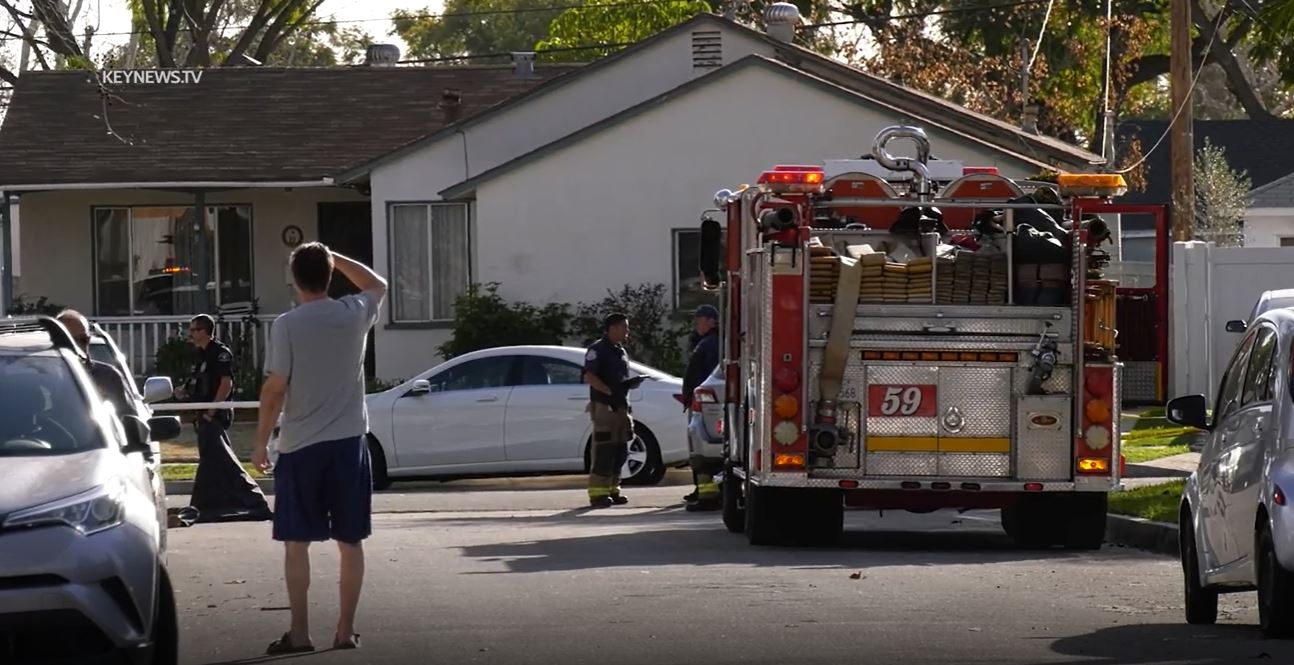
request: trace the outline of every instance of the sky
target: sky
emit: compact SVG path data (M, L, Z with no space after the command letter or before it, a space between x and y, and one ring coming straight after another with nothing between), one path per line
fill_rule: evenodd
M391 32L390 13L397 9L431 13L440 11L443 5L442 0L325 0L315 14L319 20L362 21L354 24L362 27L378 41L399 45L403 54L407 51L406 44ZM96 36L93 50L101 53L111 45L126 43L129 39L130 23L130 13L124 0L85 0L86 5L82 12L86 20L78 22L78 34L82 34L85 21L96 27Z

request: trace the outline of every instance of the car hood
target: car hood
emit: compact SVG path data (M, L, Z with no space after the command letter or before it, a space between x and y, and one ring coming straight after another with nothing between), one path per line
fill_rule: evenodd
M72 454L22 457L12 456L0 456L0 467L3 471L4 482L0 484L0 516L79 494L90 490L106 481L115 468L109 455L121 457L120 453L105 448Z

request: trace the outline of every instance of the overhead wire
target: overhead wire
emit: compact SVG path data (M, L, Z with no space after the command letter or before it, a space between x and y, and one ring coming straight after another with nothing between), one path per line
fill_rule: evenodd
M1047 30L1047 25L1050 19L1050 15L1054 6L1054 0L1048 0L1047 7L1044 16L1039 36L1034 45L1034 49L1027 65L1027 71L1031 74Z
M801 28L809 29L813 28L842 26L872 23L881 21L915 19L926 18L943 15L994 10L1040 4L1046 0L1014 0L1014 1L995 4L952 8L904 14L882 15L861 19L855 19L802 25Z
M1203 71L1208 64L1209 56L1212 47L1221 31L1222 22L1226 12L1225 6L1218 13L1212 35L1207 46L1203 50L1201 61L1193 77L1192 81L1182 102L1175 111L1163 133L1150 149L1144 153L1136 162L1126 168L1114 171L1119 174L1126 174L1141 166L1156 151L1171 132L1187 105L1193 102L1194 91Z

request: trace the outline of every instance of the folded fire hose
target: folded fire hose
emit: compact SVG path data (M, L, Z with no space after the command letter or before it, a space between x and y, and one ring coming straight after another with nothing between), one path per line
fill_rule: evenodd
M819 399L817 422L826 425L835 425L835 405L842 386L844 373L847 365L853 326L858 307L862 265L857 259L839 256L840 266L831 323L820 374Z

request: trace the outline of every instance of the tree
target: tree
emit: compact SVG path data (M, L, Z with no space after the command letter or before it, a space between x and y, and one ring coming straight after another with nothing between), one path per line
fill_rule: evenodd
M446 0L442 14L398 10L391 14L395 32L408 46L408 56L412 58L429 59L487 55L532 50L535 44L547 36L549 25L563 10L559 9L537 10L568 3L554 0Z
M108 61L136 66L165 68L275 64L287 54L310 64L327 64L336 60L336 47L347 57L363 35L355 30L338 30L335 24L318 23L312 19L323 0L129 0L135 34L127 47L108 52ZM0 78L12 85L31 62L40 69L95 68L91 54L93 31L87 28L84 41L78 42L74 29L86 0L0 0L11 26L4 34L22 42L22 54L17 69L6 63L0 67ZM324 54L323 42L334 55Z
M711 5L704 0L678 0L654 4L599 6L603 2L591 2L582 7L565 10L549 26L547 39L540 40L534 47L537 52L550 52L547 57L555 61L586 61L607 56L625 46L642 40L656 33L689 20L700 13L712 11ZM586 49L582 47L604 45L610 45L599 49Z
M1224 148L1212 144L1206 139L1205 144L1196 154L1194 162L1194 172L1196 199L1195 206L1195 237L1200 240L1212 242L1219 246L1242 246L1244 239L1242 224L1250 202L1249 193L1252 189L1251 181L1244 172L1236 172L1229 166Z

